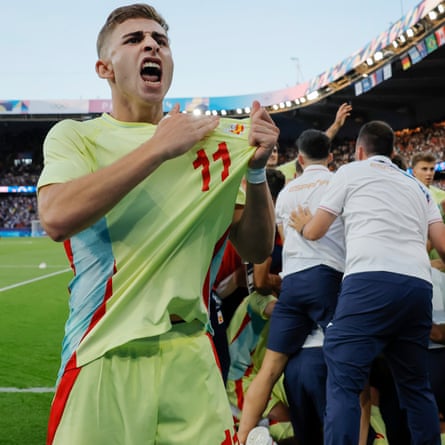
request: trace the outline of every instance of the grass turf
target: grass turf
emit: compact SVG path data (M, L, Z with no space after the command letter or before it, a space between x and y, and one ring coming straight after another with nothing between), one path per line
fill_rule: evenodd
M61 244L57 244L46 238L1 238L0 243L0 346L0 445L36 445L45 443L46 427L52 393L14 393L4 392L4 388L18 388L53 387L60 362L60 354L64 325L68 311L68 295L67 286L72 276ZM46 267L39 266L46 262Z

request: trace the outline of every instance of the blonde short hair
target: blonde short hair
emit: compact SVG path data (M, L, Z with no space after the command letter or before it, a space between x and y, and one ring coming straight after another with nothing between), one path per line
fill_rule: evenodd
M143 18L153 20L160 24L163 29L168 33L169 26L163 17L157 12L155 8L147 4L133 4L130 5L119 7L112 11L107 18L106 22L101 29L98 35L96 46L98 56L100 56L106 40L116 26L130 19Z

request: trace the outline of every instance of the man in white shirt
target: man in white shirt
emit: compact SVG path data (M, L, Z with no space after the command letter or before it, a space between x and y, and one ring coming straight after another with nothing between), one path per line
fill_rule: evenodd
M304 239L291 228L287 228L291 211L299 205L309 205L315 210L326 190L333 173L327 167L332 158L330 151L331 143L327 134L321 131L311 129L303 132L298 139L298 160L304 171L302 175L288 183L278 196L276 206L276 212L278 228L284 240L283 249L283 263L281 291L271 317L267 348L261 368L246 393L238 434L240 443L244 443L248 433L259 421L269 398L271 389L282 373L289 357L297 353L313 330L320 326L323 330L333 317L343 275L345 253L343 224L339 219L316 245ZM324 405L324 385L321 384L319 394L320 406ZM295 432L301 443L303 432L299 429ZM309 432L304 432L304 437L308 437ZM314 440L306 442L314 445Z
M339 215L345 221L346 263L342 288L333 320L327 327L324 348L328 369L326 413L324 427L325 445L358 444L360 425L360 413L359 396L368 378L371 363L378 354L384 353L393 372L400 397L401 406L406 410L413 445L440 445L440 436L438 410L430 387L427 370L428 341L432 322L432 297L431 268L425 246L428 237L441 256L445 259L445 227L438 209L426 188L391 162L394 142L394 133L390 126L380 121L372 121L361 127L356 144L356 161L341 167L334 175L326 193L313 217L310 210L301 208L293 214L291 225L308 240L317 240L323 236Z

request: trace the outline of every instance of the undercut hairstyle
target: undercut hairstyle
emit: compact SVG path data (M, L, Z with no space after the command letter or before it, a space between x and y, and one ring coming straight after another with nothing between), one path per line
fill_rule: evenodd
M417 163L421 162L421 161L429 163L436 163L437 161L436 157L432 152L428 151L429 152L420 152L415 154L411 159L411 167L413 168L415 167Z
M302 132L297 140L297 147L300 154L301 154L310 160L319 160L326 159L329 155L331 147L331 141L324 131L317 130L313 129L309 129Z
M367 156L376 155L381 155L391 157L394 149L395 136L393 130L386 122L380 121L370 121L362 126L358 135L356 144L362 146Z
M157 12L155 8L147 4L138 3L117 8L110 13L98 35L96 46L98 56L101 57L101 52L105 44L105 41L115 28L118 25L130 19L134 19L143 18L156 21L168 33L169 26L163 17Z
M285 175L279 170L272 168L266 168L266 176L268 185L273 199L275 200L281 190L285 184Z

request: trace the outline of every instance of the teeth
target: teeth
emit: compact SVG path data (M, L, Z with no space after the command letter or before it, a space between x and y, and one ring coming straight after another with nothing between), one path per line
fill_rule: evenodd
M160 65L158 63L152 62L145 62L142 67L143 69L148 68L153 68L161 70L160 69Z

